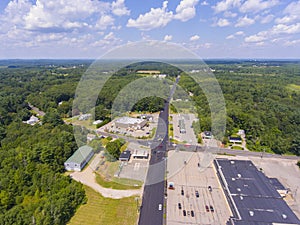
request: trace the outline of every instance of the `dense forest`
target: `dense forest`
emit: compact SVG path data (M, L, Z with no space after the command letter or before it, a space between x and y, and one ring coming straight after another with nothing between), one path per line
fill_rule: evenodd
M35 61L0 61L0 198L0 224L65 224L73 215L77 207L85 201L85 195L82 186L64 175L63 163L78 147L73 134L73 127L64 123L62 119L81 112L72 106L77 85L92 61L57 61L37 60ZM207 61L208 65L213 71L221 87L226 103L226 135L221 141L226 143L229 136L241 129L245 129L248 148L255 151L267 151L282 154L287 153L300 155L300 63L284 61ZM153 112L161 110L164 104L163 96L168 96L171 85L177 75L181 75L179 84L184 91L175 93L174 99L190 99L195 103L199 118L202 131L211 129L211 113L207 98L194 80L181 70L173 66L159 63L150 62L126 66L109 79L99 94L96 104L94 118L109 121L114 101L118 98L121 103L126 99L131 99L135 100L132 110ZM151 69L169 75L154 94L152 85L155 84L136 71ZM29 103L37 107L46 113L39 124L32 126L21 122L29 119L35 113L29 108ZM140 95L137 99L134 91L119 95L120 91L126 87L133 90L129 83L136 82L141 78L145 78L138 85L152 97ZM123 111L128 109L125 105L119 104ZM185 104L184 100L177 104Z
M52 66L47 68L43 65L33 65L27 63L23 65L0 69L0 153L0 224L65 224L73 215L78 206L85 201L85 194L82 185L63 175L64 170L63 163L77 148L73 133L73 127L64 124L60 116L66 112L57 108L57 102L64 100L70 100L74 93L74 87L79 79L75 77L81 72L74 69L67 71L64 66L57 65L55 70ZM42 119L42 125L37 124L33 126L22 123L32 115L27 101L32 101L46 111L46 115ZM66 81L66 73L72 74ZM69 89L73 92L67 97ZM55 92L55 88L60 91ZM60 89L64 86L65 90Z

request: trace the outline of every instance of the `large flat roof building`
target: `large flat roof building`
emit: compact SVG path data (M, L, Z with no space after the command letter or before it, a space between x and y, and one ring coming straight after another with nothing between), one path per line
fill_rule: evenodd
M147 121L143 119L137 118L126 117L122 117L115 120L115 125L116 127L125 128L131 128L140 129L146 125Z
M66 170L69 171L81 171L84 167L87 164L94 154L93 148L89 147L91 146L84 145L86 146L82 146L76 151L75 151L73 155L69 158L67 160L64 164Z
M217 172L219 178L234 216L228 220L227 225L261 225L284 224L300 224L300 221L284 200L270 181L262 172L258 170L252 162L248 160L239 160L217 159L214 162Z

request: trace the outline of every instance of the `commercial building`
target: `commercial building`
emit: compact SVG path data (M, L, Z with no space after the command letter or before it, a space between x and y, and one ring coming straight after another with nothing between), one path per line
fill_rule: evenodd
M128 150L125 151L124 150L121 154L119 158L120 161L123 161L128 162L129 161L131 156L131 152Z
M94 153L93 149L89 146L86 145L79 148L64 164L66 170L69 171L81 171L84 167L87 164L94 154Z
M115 126L118 128L127 128L140 129L144 127L146 125L147 121L143 119L127 117L122 117L115 120Z
M134 150L132 154L132 157L135 159L148 159L149 155L149 151L148 150L136 149L138 150Z
M214 162L217 172L219 178L227 198L229 204L233 213L233 217L228 220L227 225L261 225L284 224L300 224L300 221L281 196L276 189L275 186L280 184L274 182L270 182L269 178L256 168L252 162L248 160L239 160L217 159Z

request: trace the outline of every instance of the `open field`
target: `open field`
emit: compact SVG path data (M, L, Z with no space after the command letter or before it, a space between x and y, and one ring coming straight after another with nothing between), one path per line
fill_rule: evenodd
M289 84L288 86L287 84L287 89L292 91L299 92L300 92L300 85L293 84Z
M84 186L87 197L87 203L79 207L77 211L68 224L71 225L107 225L105 224L114 225L135 225L138 217L137 209L137 205L135 197L130 197L126 198L118 199L105 198L91 188Z
M110 188L120 190L121 190L140 189L143 182L134 180L123 178L115 178L115 177L111 180L107 180L100 175L96 173L96 180L98 184L105 188Z

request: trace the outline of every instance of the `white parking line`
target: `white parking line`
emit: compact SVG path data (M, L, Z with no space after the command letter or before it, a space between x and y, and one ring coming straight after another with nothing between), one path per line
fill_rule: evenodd
M140 163L135 163L134 167L134 171L138 171L140 167Z

